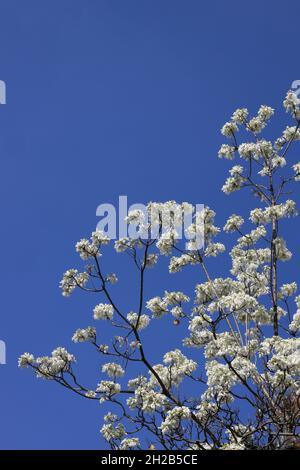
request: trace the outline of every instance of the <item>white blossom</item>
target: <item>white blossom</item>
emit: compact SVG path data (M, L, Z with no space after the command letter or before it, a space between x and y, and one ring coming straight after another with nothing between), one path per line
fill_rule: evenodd
M172 409L173 410L168 411L166 418L163 422L160 427L162 431L163 434L170 434L172 435L178 428L181 424L182 420L189 420L191 416L191 413L189 408L185 406L177 406Z
M223 135L226 137L230 137L235 134L238 130L238 126L233 122L226 122L222 128L221 131L222 135Z
M90 341L94 341L96 337L96 329L93 327L88 327L84 329L77 329L74 334L72 338L72 341L76 343L77 342L83 342Z
M140 443L139 438L135 438L131 437L132 438L126 438L122 440L120 446L120 450L131 450L131 449L139 447Z
M102 372L106 373L109 377L121 377L123 376L125 372L123 368L118 364L114 363L107 363L102 366Z
M148 315L144 314L138 315L137 313L131 312L127 315L127 319L130 323L130 324L134 326L138 331L144 329L148 326L150 322L150 318Z
M222 144L218 152L218 157L220 158L224 158L230 160L234 159L235 147L226 144Z
M27 353L24 353L20 356L18 361L18 365L20 368L24 368L29 367L29 365L33 364L35 359L33 355L29 353L25 352Z
M112 320L114 311L114 310L112 306L113 305L100 303L101 304L99 304L95 306L93 311L94 315L93 315L95 320Z
M244 220L241 216L234 214L230 216L227 221L223 228L224 231L227 232L232 232L236 231L240 229L244 222Z

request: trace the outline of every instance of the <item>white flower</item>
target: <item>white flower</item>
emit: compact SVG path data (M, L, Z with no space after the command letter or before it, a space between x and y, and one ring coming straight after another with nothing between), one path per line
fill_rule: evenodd
M104 232L100 231L96 231L92 233L92 237L91 237L94 244L99 246L108 244L110 240L109 238Z
M33 355L29 353L25 352L27 353L24 353L20 356L18 361L18 365L20 368L24 368L29 367L29 365L33 364L35 359Z
M172 409L173 410L168 411L167 415L165 419L161 425L160 428L163 434L170 434L170 435L174 434L179 427L180 427L182 419L183 420L189 420L191 416L191 413L188 407L184 406L177 406Z
M157 296L149 300L146 304L146 308L150 310L154 315L156 317L160 317L168 311L168 301L164 300Z
M278 237L274 240L274 241L276 256L279 260L284 261L288 261L292 257L292 253L287 249L286 244L286 243L282 238Z
M113 305L100 303L96 306L95 307L93 311L94 315L93 315L95 320L112 320L114 310L112 306Z
M230 160L232 160L234 157L235 147L227 145L228 144L222 144L218 152L218 157L220 158L224 158Z
M111 423L107 424L104 424L100 431L106 441L110 442L110 441L118 439L122 439L126 433L125 429L122 423L119 423L115 426Z
M139 438L134 438L130 437L132 438L127 438L122 440L120 446L120 450L129 450L137 447L140 445Z
M72 338L72 341L75 342L80 342L91 341L95 340L96 336L96 329L92 327L88 327L84 329L77 329L74 334Z
M245 108L240 108L242 109L238 109L233 113L232 118L233 121L239 124L244 124L247 119L249 113L247 109Z
M118 364L114 363L107 363L102 366L102 372L106 373L109 377L121 377L123 376L125 372L123 368Z
M120 253L125 251L134 249L135 247L139 247L141 244L139 239L131 239L127 237L123 237L115 242L114 249L115 247L116 252Z
M104 422L108 423L112 423L117 421L118 420L118 416L117 415L110 412L109 412L105 415L104 416Z
M295 126L287 126L283 133L283 136L286 141L297 140L299 140L300 138L300 129Z
M258 118L262 120L263 121L265 121L269 119L273 116L274 112L274 109L268 106L264 105L263 105L259 108L258 113Z
M147 254L145 265L147 268L151 268L152 267L157 263L158 259L159 258L157 254L149 254L148 256Z
M294 179L296 180L294 181L300 181L300 162L297 163L292 166L294 167L292 167L295 173Z
M115 273L111 273L111 274L106 275L106 282L108 282L112 284L115 284L118 280L118 279Z
M259 226L255 229L250 232L250 233L243 236L238 239L238 245L241 247L246 247L255 244L257 241L266 236L267 233L265 227L261 225L262 226Z
M108 350L109 350L109 346L105 344L100 344L99 347L99 351L103 353L103 354L107 354Z
M297 296L295 300L297 306L297 310L295 314L294 313L293 318L289 326L289 330L294 334L298 333L300 329L300 296Z
M140 317L137 313L131 312L127 315L127 319L130 323L130 324L134 326L138 331L144 329L148 326L150 322L150 318L148 315L144 314L140 315Z
M182 268L188 265L192 265L198 263L199 263L199 259L197 259L195 255L189 254L184 254L178 257L175 256L171 257L169 265L169 272L171 273L175 273L181 271Z
M206 257L210 257L211 256L215 257L219 254L225 251L225 247L223 244L219 243L210 243L206 249L205 248L204 254Z
M258 117L254 117L248 122L247 126L247 130L249 130L256 134L261 132L265 126L265 124L263 120Z
M258 149L256 144L254 143L243 143L239 145L238 150L241 157L242 158L247 159L254 158L256 161L258 158Z
M222 128L221 131L222 135L223 135L226 137L230 137L235 134L238 130L238 126L233 122L226 122Z
M291 114L298 118L299 118L299 107L300 101L295 93L291 91L289 91L286 96L285 100L283 102L284 107L286 110L286 112L291 112Z
M106 381L101 381L98 385L96 391L100 393L103 393L105 396L110 397L113 395L120 393L121 389L121 388L120 384L110 381L108 381L104 380Z
M250 219L253 223L257 224L261 224L265 225L276 219L278 220L283 218L295 216L297 215L297 211L296 204L293 200L288 200L285 202L277 205L273 205L268 207L264 209L260 208L253 209L250 213Z
M279 295L281 298L284 297L288 297L294 295L297 290L297 286L296 282L294 282L287 284L283 284L280 289Z
M227 443L221 446L220 449L221 450L230 451L243 450L245 449L245 445L241 443L233 442L229 443Z
M63 292L63 296L70 296L73 291L74 291L76 287L84 287L84 286L87 282L89 278L89 276L86 272L82 273L77 273L79 272L75 269L69 269L64 273L63 278L60 283L60 288L61 288Z
M130 397L126 402L130 409L139 409L147 413L153 413L158 410L163 408L166 404L168 400L164 395L153 390L151 384L147 383L143 383L135 389L134 397Z
M99 248L98 244L91 243L88 239L82 239L78 242L77 242L75 246L76 250L80 255L80 257L84 260L88 260L86 259L92 258L98 255Z
M243 167L239 165L235 165L230 171L231 177L228 178L222 188L222 190L225 194L229 194L240 189L245 179L242 175L243 169Z
M244 220L241 216L233 214L233 215L229 217L223 229L226 232L233 232L239 229L243 225L244 221Z
M75 362L75 357L71 354L64 348L58 347L53 351L51 356L38 357L36 360L36 364L38 368L37 372L37 376L46 379L51 379L56 376L64 372L68 372L70 369L72 363Z
M157 242L156 245L159 250L161 255L169 255L173 247L176 243L176 239L178 239L178 233L173 229L163 233Z

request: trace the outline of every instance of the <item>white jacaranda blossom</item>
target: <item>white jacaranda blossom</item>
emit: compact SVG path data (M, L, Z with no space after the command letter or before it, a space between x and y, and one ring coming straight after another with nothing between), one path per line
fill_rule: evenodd
M176 243L177 238L178 239L179 235L175 229L172 229L168 231L163 233L156 244L156 245L159 250L161 255L168 255L170 254L172 249Z
M168 312L168 302L160 297L157 296L149 300L146 304L147 309L148 309L152 312L155 317L160 317L164 314Z
M83 273L79 273L78 270L74 269L69 269L64 273L63 278L60 283L60 288L61 288L63 292L63 296L67 297L71 295L71 293L76 289L74 288L79 287L83 288L89 279L89 274L85 272Z
M292 334L296 335L300 330L300 296L298 296L295 298L296 306L297 304L297 309L295 313L289 326L289 329Z
M115 425L111 423L107 423L109 424L104 424L100 430L101 433L103 437L106 441L110 442L114 440L119 440L123 438L126 434L125 428L123 424L119 423Z
M260 118L256 117L254 117L248 122L247 127L248 130L251 131L256 134L261 132L265 126L265 124Z
M37 377L50 380L69 372L73 363L75 362L75 357L71 354L63 347L58 347L52 351L51 356L38 357L32 360L32 355L26 354L24 359L24 355L20 357L19 362L20 366L23 367L25 366L24 361L27 357L27 365L32 365L35 369Z
M226 195L241 190L254 196L256 202L250 207L245 199L238 200L239 208L247 208L249 214L227 205L220 217L207 205L199 212L189 202L149 202L145 210L131 210L126 218L128 225L128 236L115 241L114 247L117 252L126 252L135 269L125 271L125 291L117 291L111 285L117 281L116 275L103 273L105 250L109 240L105 233L97 231L77 243L76 250L86 263L82 270L69 269L63 276L60 286L64 296L68 296L76 289L96 294L94 319L111 320L92 327L78 328L72 336L73 342L90 342L89 346L102 361L92 385L84 383L85 374L76 376L79 365L72 354L59 346L49 356L35 357L30 353L21 354L18 367L32 369L37 376L54 381L84 398L103 404L107 410L101 432L109 447L116 450L145 449L215 450L286 449L299 444L300 352L300 298L297 291L297 284L282 261L293 261L290 246L293 240L286 231L291 218L297 215L297 207L290 194L295 181L300 181L300 163L294 159L293 150L300 142L300 99L289 91L283 103L290 121L277 136L265 136L264 130L275 111L264 104L253 117L246 108L238 108L222 129L222 134L230 140L222 144L218 152L219 159L236 160L222 189ZM167 266L171 274L189 270L187 278L183 272L164 283L161 271ZM223 254L217 263L214 257L225 251L225 246L230 248L228 261ZM217 224L217 217L225 220L222 233ZM161 256L170 257L167 264ZM147 269L156 265L154 272Z
M134 312L130 312L127 316L127 319L133 327L137 329L138 331L144 329L148 326L150 322L150 318L148 315L144 314L139 315L139 314Z
M300 181L300 162L297 163L292 167L295 173L294 179L296 180L294 181Z
M284 107L286 110L286 112L288 112L294 117L299 120L300 118L300 109L299 111L300 100L296 94L292 91L289 91L286 96L285 100L283 102Z
M146 413L152 413L158 410L162 410L168 402L168 400L164 394L154 391L152 385L146 382L136 387L134 392L134 396L129 398L126 403L130 409L139 409Z
M156 254L148 254L145 261L145 267L150 268L151 268L157 263L159 256Z
M292 257L292 253L290 252L286 246L286 242L280 237L277 237L274 241L275 251L277 259L281 260L282 261L288 261Z
M119 364L115 363L107 363L102 366L102 372L106 373L109 377L121 377L123 376L125 372L124 370Z
M222 188L222 190L225 194L229 194L240 189L241 189L242 185L245 180L246 179L242 176L243 170L244 170L242 166L238 165L235 165L230 171L231 176L228 178Z
M218 157L220 158L224 158L230 160L234 160L235 148L236 147L225 144L222 144L218 152Z
M161 430L163 434L173 434L178 430L179 426L181 426L183 420L189 420L191 416L191 412L189 408L185 406L176 406L169 411L165 419L162 423L160 427Z
M109 350L109 346L105 344L100 344L99 347L99 351L104 354L107 354Z
M95 320L112 320L114 311L114 310L112 306L113 305L100 303L94 307L93 314Z
M248 118L249 112L246 108L240 108L235 111L232 116L232 120L238 124L244 124Z
M274 114L274 109L269 106L263 105L259 108L258 113L258 119L259 117L262 121L266 121L270 119Z
M298 127L299 126L287 126L283 133L283 137L286 141L299 140L300 138L300 131Z
M118 416L115 414L111 412L108 412L108 413L104 415L104 422L107 423L113 423L117 421L118 421Z
M126 251L129 250L129 251L134 249L136 248L140 248L141 246L141 242L139 238L133 239L128 238L130 237L124 237L116 241L114 247L117 253L121 253Z
M76 343L78 342L82 342L93 341L96 339L96 330L94 327L90 327L90 326L84 329L77 329L74 334L72 338L72 341Z
M101 394L100 403L106 401L113 396L119 394L121 390L121 385L115 382L111 381L103 380L98 385L96 391L97 392Z
M111 273L107 275L106 276L106 282L108 282L112 284L114 284L119 281L118 280L117 275L115 273Z
M82 259L85 260L90 259L88 258L93 258L98 255L99 251L99 245L97 244L92 243L87 239L81 239L80 241L76 243L76 250L79 254Z
M214 256L212 257L216 257L219 254L224 252L225 251L225 247L224 244L220 243L210 243L204 252L204 256L209 257Z
M170 291L165 291L163 298L157 296L151 299L146 303L146 307L152 312L154 317L159 318L165 314L170 312L175 316L182 316L182 309L180 310L180 314L178 315L178 309L175 311L173 306L181 308L182 303L190 302L190 298L182 292L178 291L168 292Z
M226 223L223 228L224 231L227 232L234 232L240 229L243 224L244 224L244 220L241 216L234 214L233 215L229 217Z
M297 284L296 282L292 282L292 283L282 285L279 292L279 296L282 298L286 297L290 297L294 295L296 293L297 289Z
M171 273L175 273L180 272L183 267L190 265L194 265L199 263L199 258L195 255L191 253L187 253L180 256L175 256L171 257L169 265L169 272Z
M110 239L104 232L100 231L96 230L98 231L93 232L91 238L93 242L96 246L106 245L109 243Z
M273 220L278 220L284 218L292 217L298 215L296 204L293 200L287 200L286 202L268 207L264 209L260 208L256 208L250 212L250 219L253 223L258 224L263 224L265 225L269 223Z
M252 245L253 245L262 238L266 237L267 233L267 232L264 226L259 226L255 229L254 229L249 233L243 236L238 239L238 246L242 247L246 247Z
M238 126L234 123L236 122L226 122L223 126L221 130L221 134L225 136L226 137L232 137L238 130Z
M145 215L143 211L138 209L130 211L129 210L128 216L125 217L125 222L128 224L132 223L141 224L145 223Z
M121 441L120 446L120 450L130 450L139 447L140 443L139 438L135 438L131 437L132 438L126 438Z
M245 445L241 443L233 442L229 443L227 443L220 447L220 450L225 451L238 451L245 450Z
M29 353L24 353L19 357L18 362L18 366L22 368L24 368L28 367L32 364L33 364L35 359L33 355Z
M259 148L257 144L253 143L249 142L251 143L243 143L239 145L238 150L240 157L246 160L253 158L254 160L258 160L260 156Z

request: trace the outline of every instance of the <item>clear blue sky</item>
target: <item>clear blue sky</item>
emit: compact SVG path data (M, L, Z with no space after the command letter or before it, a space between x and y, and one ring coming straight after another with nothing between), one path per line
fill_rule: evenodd
M61 297L58 285L62 272L78 262L72 246L80 237L89 235L96 225L95 207L102 202L116 202L119 194L128 194L129 203L173 199L204 203L214 208L219 214L219 223L245 203L238 195L227 199L219 191L228 167L215 158L222 141L218 130L236 107L247 106L254 112L261 103L280 109L279 121L283 122L282 99L293 80L300 79L299 24L300 8L298 0L280 2L260 1L134 0L0 0L0 79L7 83L7 105L0 106L1 210L1 295L0 336L7 344L7 366L0 366L0 447L4 449L99 448L103 446L98 433L103 412L100 405L76 397L54 384L36 380L29 372L17 370L17 356L28 349L35 354L50 353L55 346L63 344L78 356L80 373L91 385L100 380L99 365L96 358L88 352L88 345L72 345L70 339L75 329L92 323L91 309L96 300L79 294L67 300ZM135 281L126 276L126 257L119 257L122 285L118 287L119 302L129 305L128 292ZM169 288L190 285L191 292L197 276L189 271L165 281ZM154 358L169 349L165 337L158 336L155 342L148 339L148 349ZM153 296L161 293L166 271L151 274L149 291ZM290 236L291 241L297 242L296 229ZM299 256L293 262L295 274Z

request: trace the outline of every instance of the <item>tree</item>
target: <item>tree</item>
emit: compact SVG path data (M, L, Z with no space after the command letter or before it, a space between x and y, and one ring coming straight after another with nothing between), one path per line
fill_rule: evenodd
M64 275L60 285L64 295L68 296L76 289L100 294L102 302L94 307L94 320L110 323L116 332L109 344L99 344L95 327L79 328L72 338L75 343L88 341L102 359L102 372L108 376L92 389L81 384L75 371L74 356L61 347L54 350L50 357L37 357L25 352L19 359L19 366L32 368L38 377L49 379L86 398L111 405L111 411L105 415L101 433L112 449L146 448L179 449L282 449L299 447L300 357L300 296L296 297L297 282L279 284L279 272L282 262L289 261L292 256L281 233L282 219L297 216L296 203L288 198L287 187L300 179L300 162L287 169L286 158L295 141L300 140L300 100L290 91L282 103L294 122L273 143L259 136L275 112L271 107L261 106L256 117L250 118L247 109L237 109L220 131L231 143L221 145L218 156L228 160L238 158L241 163L233 166L222 189L226 195L247 188L260 205L251 211L248 224L241 215L232 214L222 230L230 236L237 236L236 243L230 252L232 267L228 277L211 278L209 265L212 258L225 251L225 245L214 240L221 232L214 224L215 213L208 207L194 215L187 232L196 236L199 226L203 228L204 246L198 246L193 237L184 248L176 230L175 214L192 213L193 207L186 203L148 203L146 216L140 209L130 212L126 221L147 232L155 225L159 227L156 238L129 237L117 240L114 245L116 252L127 252L136 267L139 278L139 309L135 312L124 312L115 304L112 285L118 280L115 274L105 274L103 270L103 246L112 243L103 232L95 231L90 240L83 239L77 243L76 249L82 259L89 262L82 273L70 268ZM202 272L203 282L196 285L194 299L190 299L184 292L168 292L150 299L144 299L145 272L157 263L160 256L170 256L169 271L174 274L191 264ZM172 315L175 323L186 336L181 345L165 354L160 364L152 364L144 345L145 331L151 322L159 320L163 315ZM196 348L198 360L189 359L187 348ZM247 134L246 143L238 143L238 132ZM163 221L169 215L169 230L164 230Z

